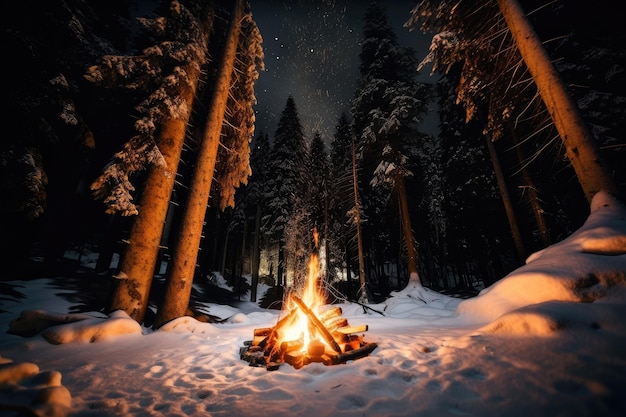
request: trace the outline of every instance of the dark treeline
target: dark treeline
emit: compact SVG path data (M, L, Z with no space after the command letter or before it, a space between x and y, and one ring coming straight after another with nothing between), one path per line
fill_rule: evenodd
M414 50L399 45L382 6L372 3L364 17L359 83L350 108L338 115L334 137L304 137L295 98L274 104L282 111L276 132L252 132L249 117L232 102L251 100L243 92L229 99L218 155L193 277L207 283L217 270L227 278L239 295L251 289L244 276L252 276L252 299L256 299L256 284L261 281L273 286L262 306L280 306L284 288L305 280L309 256L313 250L322 254L322 273L331 297L378 301L417 277L422 285L440 291L476 293L522 264L528 255L566 237L583 223L590 209L544 108L537 104L535 88L515 89L519 102L528 103L524 116L506 125L496 141L484 133L491 120L486 96L467 121L468 110L456 99L462 69L456 64L440 74L436 86L416 81L420 59ZM132 149L141 161L128 172L128 186L107 200L92 188L137 132L137 121L155 113L145 100L158 85L152 61L143 59L154 44L196 42L189 26L168 27L164 34L153 31L178 3L193 16L213 16L201 21L209 26L206 55L201 71L160 244L155 276L163 278L172 262L202 138L201 126L205 126L231 13L228 0L164 2L153 9L142 10L148 3L129 0L108 4L75 0L62 2L13 1L2 16L5 51L5 124L12 127L0 146L2 276L13 279L37 266L35 273L55 275L76 272L80 265L63 258L66 251L99 253L97 265L83 279L103 280L109 292L117 272L113 259L124 256L139 200L152 163L148 141ZM626 184L625 145L626 82L623 20L607 0L585 5L561 0L540 8L537 1L522 1L530 19L610 163L616 183L623 190ZM94 82L93 67L103 68L107 61L113 74L126 64L124 76L108 82ZM439 135L424 134L421 121L428 112L440 111ZM158 59L160 76L176 66ZM161 296L164 278L153 287L151 299ZM106 57L136 57L140 60L102 60ZM517 83L530 86L532 80L509 77ZM217 292L204 297L222 297Z

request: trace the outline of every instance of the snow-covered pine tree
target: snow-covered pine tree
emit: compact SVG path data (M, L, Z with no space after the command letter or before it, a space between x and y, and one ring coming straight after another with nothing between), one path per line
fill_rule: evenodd
M330 282L337 280L336 284L347 298L351 299L356 297L355 289L351 287L354 256L357 252L355 244L356 240L352 238L356 233L353 222L349 222L347 214L354 205L352 177L352 162L351 155L352 131L351 124L346 113L342 113L337 122L335 132L330 144L330 183L328 188L329 192L329 242L328 269ZM341 280L345 277L346 288L342 288Z
M135 125L138 134L130 140L92 185L94 195L107 201L112 211L128 215L138 214L133 224L119 270L110 310L123 310L141 324L144 319L163 230L190 115L201 75L201 70L207 59L207 45L213 14L205 10L205 17L196 17L178 1L172 1L162 17L151 19L139 19L152 32L156 43L144 49L141 55L131 56L104 56L100 64L89 68L86 78L96 83L115 84L121 81L125 82L128 88L155 87L137 109L142 116ZM129 178L132 173L142 169L148 169L146 180L142 190L140 208L135 207L131 193L134 189Z
M409 280L421 286L417 266L417 256L405 186L406 177L413 175L417 155L416 150L425 136L419 132L417 126L428 109L429 91L426 85L416 80L417 59L412 49L400 46L397 41L397 37L388 23L385 9L374 2L369 5L365 13L364 38L360 55L360 81L351 109L355 133L363 170L363 180L371 185L370 192L364 193L364 200L370 219L375 209L379 211L376 217L380 218L392 194L398 198L404 238L407 253ZM373 195L378 195L381 201L372 200ZM377 232L379 237L384 234Z
M273 241L278 253L277 268L277 283L280 287L286 284L285 274L288 270L285 257L285 246L288 233L296 233L288 228L288 224L294 215L296 206L296 198L304 191L303 172L307 156L307 146L304 139L302 127L293 97L289 96L278 123L273 139L271 157L269 161L269 169L271 176L268 181L266 201L267 205L267 212L263 217L262 224L263 232L270 237Z
M441 283L442 288L470 288L475 278L487 285L494 279L504 275L518 264L514 260L508 224L505 217L492 166L484 138L482 126L478 120L464 121L464 108L456 102L454 91L456 80L448 78L459 72L453 70L439 80L437 87L439 100L440 132L437 143L439 156L427 176L431 179L440 178L439 192L430 192L432 204L439 208L430 212L439 214L431 219L436 244L432 251L436 256L442 272ZM478 270L478 264L491 264L487 271Z
M494 141L504 133L507 124L511 124L524 117L527 109L532 108L531 103L520 100L519 95L527 88L536 87L538 95L530 95L545 105L564 145L566 155L571 163L586 198L590 201L594 194L602 189L617 195L622 194L612 177L608 164L561 79L517 0L490 0L481 2L461 1L422 1L413 9L411 18L405 25L409 27L420 27L423 32L435 33L430 51L423 63L434 62L433 71L444 71L457 62L463 62L463 70L457 90L458 99L465 104L469 121L481 103L489 103L487 133Z
M225 36L222 55L219 59L219 67L208 107L208 113L185 206L180 228L167 278L165 293L162 304L158 310L154 327L159 327L176 318L184 316L188 310L192 287L196 271L197 260L214 173L224 118L234 72L237 50L240 44L242 22L244 18L245 8L244 0L236 0L231 6L228 28ZM245 130L244 139L247 147L249 129ZM242 120L247 124L248 120Z
M217 162L215 191L213 198L218 204L219 209L223 210L227 207L233 207L235 190L242 184L246 184L251 173L250 164L250 143L254 133L255 123L255 117L253 107L256 103L254 88L255 83L264 67L264 57L262 45L262 37L249 8L243 18L232 83L228 99Z

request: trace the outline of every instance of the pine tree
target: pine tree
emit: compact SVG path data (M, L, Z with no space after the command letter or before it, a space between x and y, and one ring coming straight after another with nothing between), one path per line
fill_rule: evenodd
M486 131L492 140L496 140L506 131L506 127L529 115L525 114L527 109L536 110L529 102L519 99L526 94L542 102L565 147L565 152L576 174L587 200L602 189L620 196L620 191L612 177L610 169L604 157L535 32L516 0L491 0L483 2L421 2L414 9L406 26L413 27L420 21L422 30L436 33L429 54L422 63L434 62L433 70L445 70L455 63L463 62L463 71L457 91L458 100L464 104L467 112L466 120L471 120L481 103L489 103L488 120ZM533 95L524 90L534 86L539 94Z
M241 185L246 184L251 173L250 162L250 143L254 133L255 116L253 107L256 103L254 88L255 83L264 67L262 43L262 38L251 13L247 11L241 24L241 35L239 39L238 52L234 66L232 86L229 95L226 110L224 123L218 155L216 174L216 189L218 206L222 211L227 207L234 207L234 198L235 190Z
M289 95L284 109L281 114L273 140L271 158L269 162L269 169L272 175L268 182L267 191L267 206L268 212L263 218L264 232L273 240L278 250L277 270L278 286L285 285L284 275L287 270L285 263L285 249L288 233L295 233L295 230L289 230L288 225L290 221L295 216L296 198L301 195L304 188L302 169L306 166L307 149L297 109L293 97Z
M330 208L330 234L329 238L330 244L328 264L330 278L331 282L337 273L340 278L345 275L348 288L344 291L350 299L355 295L350 287L352 276L352 255L357 252L354 244L356 240L352 238L356 233L353 222L348 222L348 213L354 205L354 201L352 177L352 131L351 124L346 114L342 113L337 123L335 133L331 142L330 157L330 182L329 186Z
M392 193L396 195L400 209L404 238L407 251L408 265L411 282L420 283L417 267L417 257L405 187L406 177L413 175L412 167L417 157L416 149L425 136L416 129L427 109L428 103L428 90L425 85L416 81L417 60L412 49L399 46L396 35L388 24L385 10L376 3L371 3L365 14L364 39L360 56L361 60L360 68L361 78L351 109L358 148L361 155L364 179L371 185L371 190L366 196L371 219L374 205L378 205L378 219L391 197ZM376 203L370 198L377 194L382 200Z
M242 0L237 0L233 6L219 69L209 108L207 119L187 200L170 270L167 279L166 290L163 302L157 313L155 326L159 327L171 320L184 315L188 309L192 286L196 270L196 264L214 172L224 117L233 75L237 50L241 33L241 23L244 17L244 4ZM247 145L250 139L246 136L250 130L245 128L243 136L236 136ZM238 165L232 168L233 172L248 171ZM232 187L230 182L225 188ZM247 79L242 82L247 85Z
M90 68L87 77L95 83L114 83L124 79L132 89L144 84L158 86L138 108L143 117L135 124L138 134L129 141L103 173L92 185L93 194L108 203L109 210L127 215L138 214L131 229L128 245L123 256L117 275L118 280L111 304L111 310L125 310L135 321L143 322L146 311L165 220L167 213L193 102L201 75L201 69L206 61L206 47L211 20L200 21L178 2L173 2L165 19L142 19L143 24L155 33L160 42L144 51L144 56L105 56L101 64ZM132 173L150 167L141 196L140 212L131 200L134 187L128 178Z
M437 144L439 156L428 173L429 178L440 178L439 192L430 192L431 205L438 208L430 212L439 214L430 220L430 224L436 225L435 233L440 266L442 271L442 287L447 288L471 288L473 275L485 285L519 265L512 252L510 228L507 223L497 184L480 121L475 118L465 124L465 108L457 103L454 88L457 84L458 68L454 67L437 84L439 102L440 132ZM476 264L488 262L492 265L487 271L475 271Z

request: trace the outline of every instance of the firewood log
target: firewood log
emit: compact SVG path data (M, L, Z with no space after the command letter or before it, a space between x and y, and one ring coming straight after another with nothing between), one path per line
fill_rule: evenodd
M342 315L342 311L341 307L339 307L335 306L330 308L319 314L319 320L323 323L330 319L334 317Z
M367 343L361 347L344 353L340 353L333 357L332 358L333 364L338 364L347 362L349 360L355 360L368 355L370 353L377 347L377 343Z
M275 326L271 330L271 331L267 337L259 343L259 347L260 346L271 349L275 343L275 340L277 336L277 332L283 327L291 324L296 317L297 310L293 308L289 313L279 320Z
M337 352L341 352L341 348L334 339L333 337L315 315L304 303L298 296L292 295L292 298L301 310L306 314L309 319L309 323L313 324L321 335L331 348Z
M340 317L334 317L330 319L323 322L324 326L331 333L340 328L344 328L348 326L348 322L347 318L339 316Z
M352 326L340 327L336 329L336 331L344 334L348 334L364 332L368 330L368 325L360 325L356 326Z

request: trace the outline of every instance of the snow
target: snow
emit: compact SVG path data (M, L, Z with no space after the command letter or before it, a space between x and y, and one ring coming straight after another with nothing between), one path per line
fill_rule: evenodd
M308 364L298 370L285 363L274 371L252 366L238 357L241 346L252 338L254 329L274 326L281 312L263 309L248 301L232 306L206 304L210 314L226 319L219 323L202 323L190 317L178 318L157 331L142 327L119 310L108 317L99 312L72 314L72 303L58 296L52 284L58 285L59 278L6 281L25 297L0 297L0 326L33 331L27 336L4 333L0 339L0 409L4 415L27 415L25 409L46 416L266 416L296 415L301 417L352 416L601 416L626 416L626 401L623 394L626 374L626 208L603 191L594 198L587 222L568 238L530 256L526 263L471 299L463 300L443 295L414 283L391 295L385 302L367 307L347 303L339 305L351 325L368 324L363 340L378 344L368 356L339 365Z

